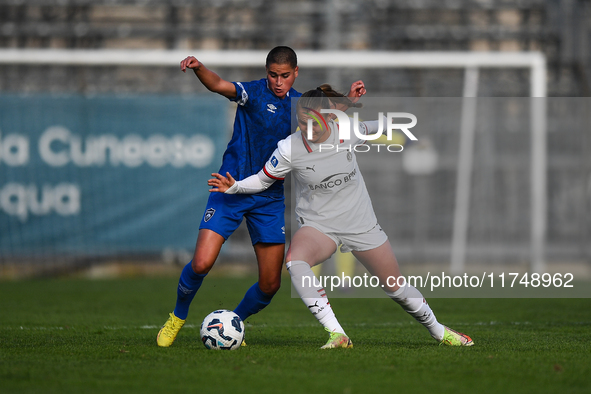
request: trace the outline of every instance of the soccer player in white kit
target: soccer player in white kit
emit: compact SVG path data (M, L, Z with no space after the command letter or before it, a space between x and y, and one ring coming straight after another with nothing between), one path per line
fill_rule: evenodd
M211 192L251 194L264 190L277 180L281 180L291 171L293 176L296 200L296 216L299 228L293 235L286 259L293 285L303 301L318 320L330 334L329 340L322 348L353 347L352 343L337 319L319 281L304 280L304 278L315 278L311 268L329 258L340 244L343 252L351 251L372 275L379 278L380 284L386 293L430 332L431 336L442 344L454 346L472 346L474 341L470 337L449 328L438 322L433 312L418 289L405 282L400 287L395 279L400 277L400 270L387 237L378 223L362 176L356 161L354 146L366 142L351 131L351 140L340 140L338 124L320 112L322 108L331 108L331 102L319 88L307 92L298 100L297 109L298 123L300 130L278 143L277 148L260 173L236 182L228 172L225 177L217 173L208 183L212 187ZM379 121L358 122L359 133L366 135L379 131ZM312 125L312 133L302 132Z

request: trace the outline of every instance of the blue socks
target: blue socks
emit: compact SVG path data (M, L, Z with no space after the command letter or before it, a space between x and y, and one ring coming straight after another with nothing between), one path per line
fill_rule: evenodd
M234 311L243 321L253 314L255 314L266 307L271 301L274 295L269 295L263 292L260 288L257 282L249 288L245 295L243 299Z
M200 287L204 277L208 274L196 274L192 268L192 260L184 267L179 280L179 284L177 290L177 300L174 312L175 316L183 320L187 318L189 307L197 291Z
M190 305L196 293L200 287L206 274L196 274L192 268L192 262L189 262L183 269L179 281L177 292L177 300L174 312L175 316L184 321L187 317ZM264 308L271 302L273 295L268 295L261 290L257 282L248 289L243 299L234 311L243 321L250 316L258 312Z

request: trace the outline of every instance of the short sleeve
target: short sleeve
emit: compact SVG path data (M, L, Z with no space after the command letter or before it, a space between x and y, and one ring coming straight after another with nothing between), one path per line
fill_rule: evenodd
M239 82L232 82L235 86L237 92L236 97L229 99L232 101L236 102L238 105L243 106L246 104L249 99L248 90L247 92L247 87L245 87L243 83Z

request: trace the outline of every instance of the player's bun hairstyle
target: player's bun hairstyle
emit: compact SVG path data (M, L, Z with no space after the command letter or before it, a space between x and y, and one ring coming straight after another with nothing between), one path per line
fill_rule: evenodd
M327 109L331 108L330 103L328 96L324 93L322 89L318 88L316 89L307 91L298 99L297 106L298 111L303 108L308 108L316 110L319 109Z
M266 65L267 69L271 64L287 64L291 67L295 69L297 66L297 57L295 51L289 47L285 46L277 46L270 51L267 56L266 61Z
M335 104L346 105L348 108L353 107L360 108L364 105L361 103L354 103L347 97L342 93L338 92L332 88L332 86L328 84L322 84L317 88L322 90L326 96L328 96L331 101Z

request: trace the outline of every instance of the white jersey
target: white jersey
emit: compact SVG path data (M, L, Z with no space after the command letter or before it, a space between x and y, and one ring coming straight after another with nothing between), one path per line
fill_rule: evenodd
M366 142L351 134L352 139L344 141L339 139L338 126L333 120L328 122L331 133L326 142L316 144L304 139L300 130L280 142L277 148L264 166L264 173L274 179L282 179L291 171L293 175L295 190L296 206L295 210L299 226L310 225L324 232L345 232L354 234L367 232L376 226L377 221L367 189L357 163L353 146ZM360 132L367 135L367 127L361 122Z

